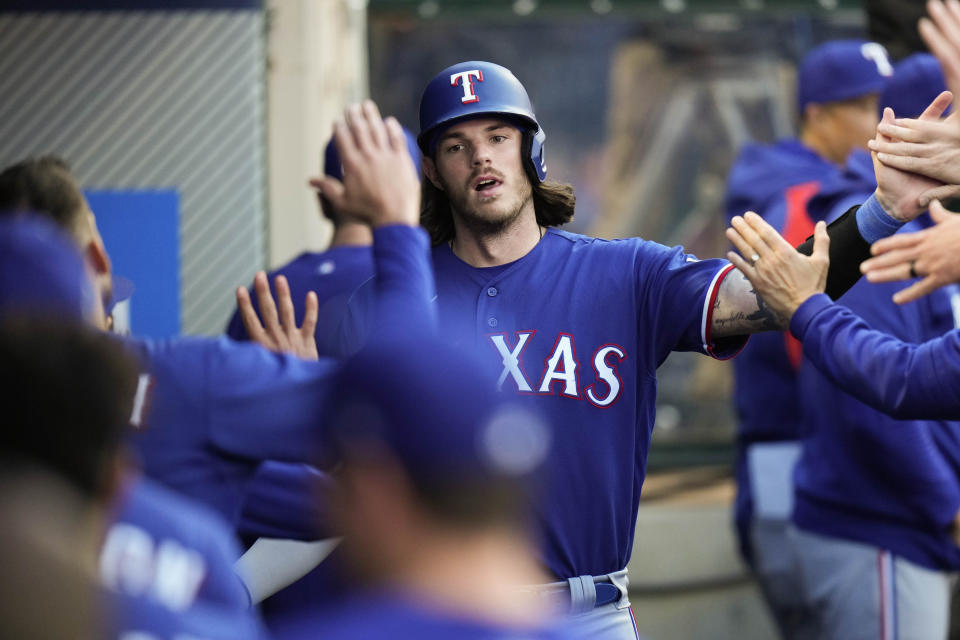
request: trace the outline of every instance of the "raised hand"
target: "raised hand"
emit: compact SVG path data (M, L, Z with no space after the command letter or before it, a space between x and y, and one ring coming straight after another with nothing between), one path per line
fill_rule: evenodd
M940 0L927 0L927 10L930 18L924 18L919 21L918 29L921 36L933 55L937 58L941 65L947 87L954 93L960 92L960 3L955 0L949 0L945 3Z
M926 208L932 200L951 197L960 193L960 111L955 111L944 120L896 119L892 122L882 122L877 129L886 139L871 140L869 144L871 150L876 151L878 160L886 166L922 175L942 183L921 194L917 205Z
M395 224L418 225L420 210L420 181L407 148L402 128L393 117L384 120L375 104L368 100L359 105L353 105L347 109L342 120L338 120L334 127L334 139L342 164L344 176L342 182L328 176L311 179L310 183L338 210L362 220L373 227Z
M933 227L912 233L900 233L880 240L872 245L871 252L875 257L864 262L860 267L867 279L873 282L888 282L920 277L919 281L896 293L893 298L894 302L901 304L915 300L944 285L960 281L960 216L945 209L939 201L934 201L929 208L931 216L937 224Z
M829 238L824 221L818 222L815 228L813 253L808 257L798 252L770 225L754 212L748 212L742 217L736 216L731 220L732 227L726 230L726 235L740 253L728 252L727 257L747 278L763 301L780 317L789 320L798 307L809 297L825 290L829 259Z
M881 161L877 152L877 147L884 143L894 142L884 131L889 131L895 122L895 116L891 108L886 108L875 138L868 143L871 149L874 168L878 186L875 194L878 202L889 215L905 223L915 218L926 209L926 203L920 204L925 195L932 190L943 186L943 182L932 178L898 168ZM943 92L931 103L920 117L920 121L937 121L953 99L951 92Z
M274 280L277 297L276 304L271 293L266 275L263 271L259 271L254 277L254 287L260 313L259 317L254 308L247 289L240 286L236 292L237 304L243 324L251 340L274 352L292 354L304 359L315 360L319 358L314 334L318 316L318 300L316 294L311 291L306 296L304 320L301 328L296 326L295 314L288 282L284 276L279 275Z

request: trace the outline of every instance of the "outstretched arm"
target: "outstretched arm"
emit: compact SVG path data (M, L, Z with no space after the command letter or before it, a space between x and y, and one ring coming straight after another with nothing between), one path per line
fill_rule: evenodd
M711 329L714 337L721 338L773 330L783 330L787 328L788 320L769 306L741 271L737 270L731 273L721 284L714 306Z
M829 261L828 247L830 242L822 222L816 226L814 254L808 258L792 250L789 244L767 223L755 214L748 214L742 219L735 219L734 225L726 234L742 254L763 256L752 265L734 252L727 256L749 279L778 316L789 318L791 331L803 344L804 356L834 382L866 404L899 418L910 419L955 419L960 417L960 331L952 331L942 338L920 345L907 344L894 337L871 329L856 315L822 295Z

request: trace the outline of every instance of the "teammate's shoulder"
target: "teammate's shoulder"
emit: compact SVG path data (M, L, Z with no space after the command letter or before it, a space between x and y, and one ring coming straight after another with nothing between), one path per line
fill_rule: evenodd
M612 255L635 255L645 251L666 248L658 243L639 237L614 238L610 239L590 236L553 228L548 231L552 236L562 241L552 243L558 247L587 252L591 254Z
M568 245L580 248L586 247L596 249L614 249L620 247L624 247L645 241L640 238L622 238L610 239L597 237L569 231L557 228L549 228L548 233L552 236L563 241ZM562 246L564 243L554 243Z

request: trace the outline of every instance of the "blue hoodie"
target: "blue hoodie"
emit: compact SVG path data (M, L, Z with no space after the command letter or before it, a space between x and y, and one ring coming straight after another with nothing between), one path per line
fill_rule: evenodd
M889 550L913 562L935 570L960 569L960 554L948 531L960 506L960 424L918 420L902 421L873 409L840 389L810 362L805 361L799 376L802 396L811 400L805 403L803 417L803 452L795 470L795 500L794 521L799 528L823 535L853 540ZM862 280L839 300L875 328L909 342L925 342L953 329L954 319L948 295L941 290L917 302L901 306L892 303L891 296L903 283L872 284ZM908 232L929 223L928 216L924 222L916 221L904 227Z
M749 210L756 212L790 240L799 243L812 233L814 223L807 214L805 201L818 190L821 183L838 173L837 168L798 141L789 138L770 146L751 144L745 146L738 157L730 174L725 207L728 220ZM784 333L755 334L743 351L734 361L736 381L735 400L740 421L738 434L742 443L796 439L797 417L800 407L795 388L795 372L800 346L789 347Z
M737 470L739 488L735 508L735 517L744 556L749 559L748 526L753 510L753 501L745 458L745 447L756 442L772 442L797 439L801 406L796 388L796 368L800 362L801 346L787 333L769 332L754 335L741 353L733 362L735 381L734 399L739 420L738 435L740 454ZM757 213L796 245L812 234L814 222L807 211L807 200L816 193L823 182L831 180L838 172L836 167L795 139L784 139L772 145L749 144L743 147L730 173L725 204L726 221L749 210Z

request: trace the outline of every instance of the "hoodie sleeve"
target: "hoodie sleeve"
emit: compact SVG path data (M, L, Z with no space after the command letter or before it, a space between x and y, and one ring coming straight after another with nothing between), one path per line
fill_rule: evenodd
M939 338L917 345L906 343L892 336L872 329L859 317L844 307L834 303L823 293L810 298L797 310L791 321L791 331L803 344L804 355L822 372L846 391L868 405L900 419L960 419L960 330L954 330Z

